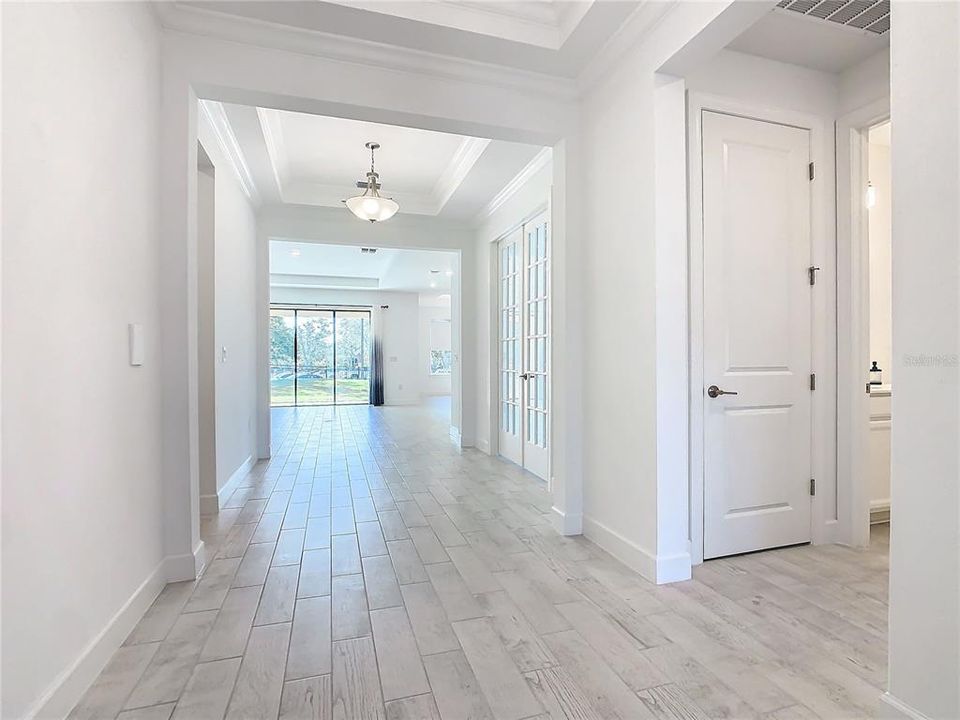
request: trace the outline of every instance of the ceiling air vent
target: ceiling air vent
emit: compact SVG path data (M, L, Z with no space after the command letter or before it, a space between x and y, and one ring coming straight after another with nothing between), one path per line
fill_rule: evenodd
M781 0L778 8L858 29L866 30L879 35L890 30L890 0Z

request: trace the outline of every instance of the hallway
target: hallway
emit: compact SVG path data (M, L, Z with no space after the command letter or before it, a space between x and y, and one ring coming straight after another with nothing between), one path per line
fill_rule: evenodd
M202 520L208 567L199 582L168 585L70 717L166 720L329 718L345 720L507 718L860 718L878 715L886 676L887 578L886 526L881 526L868 553L837 546L801 547L711 561L694 569L694 581L654 587L583 538L562 538L549 525L550 502L542 484L516 468L472 450L460 452L450 444L444 406L434 401L429 407L288 408L273 410L273 460L256 466L219 515Z

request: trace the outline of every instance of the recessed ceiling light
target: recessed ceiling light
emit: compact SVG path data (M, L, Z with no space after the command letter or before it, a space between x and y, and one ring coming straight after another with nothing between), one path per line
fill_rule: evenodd
M431 282L430 285L431 288L436 288L436 286L437 286L435 282Z
M445 274L447 275L445 276L452 277L453 275L453 271L451 270L447 270Z
M301 253L300 249L294 248L289 251L289 254L293 257L299 257Z
M439 274L440 272L440 270L435 269L431 269L429 272L432 274Z

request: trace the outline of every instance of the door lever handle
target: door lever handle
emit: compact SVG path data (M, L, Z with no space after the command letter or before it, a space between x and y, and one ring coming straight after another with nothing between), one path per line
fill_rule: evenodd
M710 398L716 398L723 395L738 395L738 392L734 391L728 391L720 389L717 385L712 385L707 388L707 393Z

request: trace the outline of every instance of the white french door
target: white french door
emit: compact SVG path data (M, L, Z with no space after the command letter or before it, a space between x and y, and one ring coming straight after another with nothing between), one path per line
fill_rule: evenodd
M501 455L546 480L549 470L549 428L550 417L549 398L550 316L549 223L547 213L542 213L500 240L498 245L499 307L499 451Z
M808 130L758 120L704 111L702 115L703 254L704 486L704 558L709 558L810 541L811 533L811 480L812 452L811 344L812 300L808 273L811 259L810 182L808 171L810 140Z

